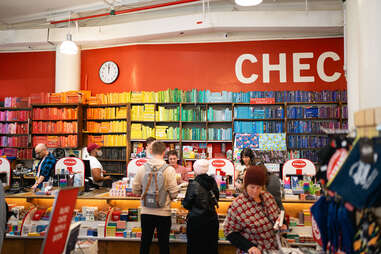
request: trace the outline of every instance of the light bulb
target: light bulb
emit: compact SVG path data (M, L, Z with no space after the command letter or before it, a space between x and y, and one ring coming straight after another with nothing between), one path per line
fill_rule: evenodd
M244 6L253 6L261 4L263 0L235 0L235 2L237 5Z
M78 47L71 39L71 34L68 34L67 36L67 40L63 41L61 45L60 46L60 52L64 54L69 54L74 55L78 53Z

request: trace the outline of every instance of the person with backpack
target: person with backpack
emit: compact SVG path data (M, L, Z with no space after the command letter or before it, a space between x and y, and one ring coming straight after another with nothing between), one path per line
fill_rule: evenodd
M172 200L176 198L179 191L176 179L176 173L174 168L170 166L164 161L164 157L166 148L165 144L161 142L153 142L151 152L152 157L142 166L138 169L133 184L132 189L135 194L141 195L141 224L142 232L140 250L140 254L148 254L154 233L156 228L159 244L160 254L169 254L169 238L171 226L171 210L170 205Z
M209 161L204 159L195 161L194 166L194 172L196 176L195 180L191 182L188 186L185 198L182 202L183 207L189 211L187 218L187 254L198 254L203 253L214 254L218 254L218 235L219 225L218 216L215 208L218 207L219 191L215 179L207 174L209 167Z

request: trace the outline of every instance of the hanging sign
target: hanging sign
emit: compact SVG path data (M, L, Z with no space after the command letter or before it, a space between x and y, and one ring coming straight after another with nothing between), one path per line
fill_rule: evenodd
M288 175L305 175L314 176L316 173L316 168L314 164L309 160L305 159L291 159L293 160L289 160L284 164L283 169L283 178Z
M145 158L137 158L139 159L134 159L130 161L127 167L127 177L133 177L135 176L137 171L139 167L143 166L147 161L147 159Z
M209 169L208 174L211 175L229 175L234 177L234 174L235 172L233 163L229 160L225 159L210 159L209 162Z

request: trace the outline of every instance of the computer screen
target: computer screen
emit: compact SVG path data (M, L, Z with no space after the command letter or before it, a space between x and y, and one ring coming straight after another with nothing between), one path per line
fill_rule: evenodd
M70 254L71 252L71 251L75 250L76 242L77 244L80 229L81 223L74 223L76 224L72 224L69 231L65 249L64 253L66 254Z

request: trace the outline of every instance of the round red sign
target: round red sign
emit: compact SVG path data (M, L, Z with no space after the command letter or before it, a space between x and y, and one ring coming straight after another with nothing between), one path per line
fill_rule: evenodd
M72 166L76 165L77 161L74 159L66 159L63 161L64 165L68 166Z
M139 167L143 165L148 161L146 159L140 159L135 162L137 164L135 165Z
M305 161L301 160L296 160L292 162L292 166L296 168L304 168L307 164Z
M224 167L226 164L226 162L222 160L215 160L212 162L212 166L217 167Z

